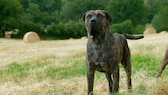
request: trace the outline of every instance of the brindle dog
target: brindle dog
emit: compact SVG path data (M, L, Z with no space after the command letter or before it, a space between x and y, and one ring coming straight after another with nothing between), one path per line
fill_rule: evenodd
M165 53L165 55L162 62L162 67L161 65L159 72L158 70L157 78L160 77L163 71L168 63L168 47Z
M136 36L117 34L113 34L111 31L110 33L109 23L112 21L112 17L106 12L102 10L90 10L85 13L82 18L85 23L87 31L88 36L86 57L87 67L87 71L88 91L88 95L92 95L93 93L93 89L94 75L96 70L102 72L104 72L109 83L109 92L114 95L114 93L118 91L119 87L119 65L117 64L121 63L123 66L126 72L127 76L127 81L128 89L130 89L132 88L131 77L131 64L130 60L131 56L129 47L128 46L126 38L127 39L139 39L144 37L142 36ZM111 75L113 75L113 79L112 77Z

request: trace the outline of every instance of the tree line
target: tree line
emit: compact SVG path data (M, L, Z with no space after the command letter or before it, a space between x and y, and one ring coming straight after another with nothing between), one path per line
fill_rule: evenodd
M40 36L42 38L64 39L71 38L79 38L86 35L86 30L84 25L81 20L81 18L86 11L89 10L100 9L105 10L111 15L113 20L110 27L112 32L125 33L130 34L134 34L143 33L146 24L151 23L155 29L159 32L164 30L168 30L168 4L168 0L0 0L0 36L3 37L5 36L5 31L10 31L15 29L19 29L19 32L16 34L12 34L12 38L22 38L26 32L33 31L37 32Z

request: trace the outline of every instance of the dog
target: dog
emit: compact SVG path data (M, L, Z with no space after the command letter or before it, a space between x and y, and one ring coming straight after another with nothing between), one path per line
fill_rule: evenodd
M132 89L131 72L132 72L131 68L131 64L130 60L131 56L129 46L128 48L127 40L125 39L130 39L134 40L143 38L145 36L135 36L124 34L112 34L114 33L110 32L110 28L109 25L112 20L112 18L106 11L102 10L92 10L85 12L82 18L82 19L85 24L87 32L88 37L87 46L86 57L87 75L88 91L88 95L92 95L93 93L93 89L94 77L95 71L97 71L104 72L109 83L109 93L113 95L116 93L114 92L118 92L119 86L119 63L121 63L125 70L127 75L127 83L128 89ZM113 74L113 79L112 77Z
M158 79L161 75L166 66L167 66L168 62L168 47L167 49L164 56L162 63L162 66L161 66L159 71L158 72L157 77Z

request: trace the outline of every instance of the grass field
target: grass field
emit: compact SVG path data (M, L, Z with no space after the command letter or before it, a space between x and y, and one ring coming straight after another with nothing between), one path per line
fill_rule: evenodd
M0 95L86 95L87 91L86 71L85 60L85 53L86 43L87 39L80 39L62 40L42 41L35 43L29 43L25 44L22 40L4 39L0 39ZM128 43L131 50L132 58L132 79L133 87L132 91L127 91L126 80L126 75L122 65L120 71L120 87L118 95L168 95L168 69L165 69L161 78L157 79L156 76L157 72L160 68L163 56L168 45L168 34L157 34L145 35L145 38L140 40L128 40ZM94 85L94 95L108 95L108 84L104 74L102 73L96 72L95 80Z

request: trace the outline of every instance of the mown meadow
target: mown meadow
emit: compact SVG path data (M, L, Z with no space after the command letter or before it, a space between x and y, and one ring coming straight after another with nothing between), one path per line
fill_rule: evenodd
M36 43L25 43L21 40L7 39L0 39L0 95L87 95L86 67L85 62L85 57L86 45L87 39L80 39L58 40L42 40ZM156 76L159 69L160 68L165 51L168 45L168 34L162 33L156 34L144 35L145 37L144 39L136 40L128 40L128 44L130 48L132 56L131 60L132 64L132 79L133 87L132 91L127 91L126 75L124 69L120 64L120 87L118 95L168 95L168 69L166 68L163 73L161 78L157 79ZM96 71L94 86L94 95L108 95L108 84L104 74Z

